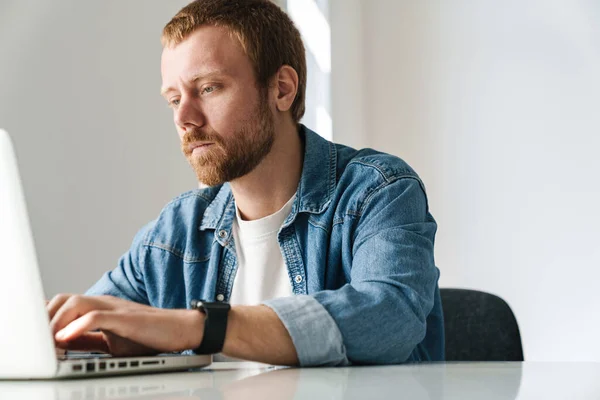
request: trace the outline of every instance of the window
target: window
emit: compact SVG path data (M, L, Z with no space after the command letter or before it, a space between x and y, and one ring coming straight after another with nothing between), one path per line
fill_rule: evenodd
M328 140L332 140L331 100L330 85L331 61L331 39L328 14L329 0L272 0L287 11L301 33L306 50L308 76L307 80L306 101L306 112L301 122Z

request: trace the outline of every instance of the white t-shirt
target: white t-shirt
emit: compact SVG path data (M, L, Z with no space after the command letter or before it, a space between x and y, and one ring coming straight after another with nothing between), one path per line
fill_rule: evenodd
M278 232L292 209L294 196L277 212L261 219L250 221L243 221L236 206L236 218L233 223L232 232L233 232L238 264L237 270L234 280L230 301L230 305L257 305L264 301L275 298L292 296L293 292L287 268L281 252L277 238Z

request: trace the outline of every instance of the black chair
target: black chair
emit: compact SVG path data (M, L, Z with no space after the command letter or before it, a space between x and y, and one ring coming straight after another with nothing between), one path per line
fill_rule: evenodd
M458 289L440 289L444 317L445 329L446 361L523 361L524 359L520 334L516 318L507 303L502 299L494 295L474 290Z

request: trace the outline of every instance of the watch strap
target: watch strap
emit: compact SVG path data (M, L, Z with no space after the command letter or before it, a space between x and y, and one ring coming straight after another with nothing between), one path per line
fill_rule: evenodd
M202 342L198 348L193 351L197 354L215 354L221 352L224 344L227 326L228 314L230 307L229 303L221 302L207 302L200 300L192 300L191 307L207 315L204 322L204 330Z

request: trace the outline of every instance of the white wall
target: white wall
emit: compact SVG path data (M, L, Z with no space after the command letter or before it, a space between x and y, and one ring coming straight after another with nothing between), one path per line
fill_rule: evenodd
M331 13L343 17L332 19L332 91L334 136L338 141L365 144L401 156L417 169L428 187L431 209L439 224L435 256L442 273L441 286L476 288L497 294L509 302L516 314L523 334L525 357L530 360L600 360L600 296L597 289L600 279L600 187L598 176L600 168L600 2L588 1L442 1L375 0L351 2L333 0ZM344 137L356 119L361 134ZM344 36L363 38L358 51ZM357 54L362 54L359 66L355 65ZM360 86L353 94L354 81ZM343 73L346 83L336 77Z
M176 0L149 2L143 0L82 2L77 0L3 0L0 5L0 125L11 133L17 151L47 296L62 292L83 292L105 271L114 268L120 255L127 250L134 234L144 224L157 216L162 206L179 193L197 186L195 177L179 149L179 142L169 110L160 95L160 34L163 26L188 1Z

